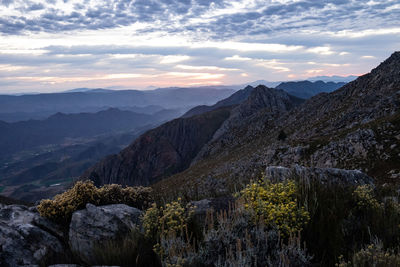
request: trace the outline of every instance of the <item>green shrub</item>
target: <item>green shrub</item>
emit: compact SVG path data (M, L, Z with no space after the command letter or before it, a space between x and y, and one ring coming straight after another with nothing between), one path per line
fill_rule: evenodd
M73 212L77 210L82 209L89 203L96 205L116 204L120 203L129 205L141 209L145 209L152 203L151 190L150 188L142 187L128 187L124 188L119 185L106 185L100 188L97 188L92 181L78 181L72 188L61 194L57 195L51 200L50 199L42 200L37 207L40 215L58 223L66 225L69 223Z

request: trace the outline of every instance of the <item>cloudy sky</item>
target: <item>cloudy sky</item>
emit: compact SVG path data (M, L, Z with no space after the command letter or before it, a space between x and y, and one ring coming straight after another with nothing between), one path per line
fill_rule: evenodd
M400 50L400 0L315 0L311 1L297 0L119 0L49 0L45 1L23 0L0 0L0 93L58 91L80 87L126 88L141 89L150 87L213 85L226 84L239 84L260 79L272 81L305 79L312 76L329 75L359 75L369 71L396 50Z

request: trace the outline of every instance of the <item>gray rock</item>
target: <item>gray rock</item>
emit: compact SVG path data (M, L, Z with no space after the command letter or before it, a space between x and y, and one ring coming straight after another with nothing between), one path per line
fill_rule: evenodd
M64 247L58 236L63 232L59 230L57 226L43 218L36 212L25 206L18 205L3 206L0 210L0 260L1 266L8 266L12 267L19 266L35 266L45 259L61 256L64 251Z
M122 204L118 204L102 206L97 207L91 204L87 204L86 209L77 211L73 213L69 230L69 241L71 250L84 260L89 261L93 258L93 250L97 244L104 241L117 239L127 234L134 228L140 228L141 226L140 216L142 215L142 211L132 207Z
M373 184L374 182L372 178L362 172L358 170L348 170L333 168L321 168L305 167L296 165L290 168L278 166L270 166L266 168L265 173L265 177L274 181L282 181L290 179L298 179L307 182L314 179L319 181L324 184L331 184L333 183L347 185L356 185Z

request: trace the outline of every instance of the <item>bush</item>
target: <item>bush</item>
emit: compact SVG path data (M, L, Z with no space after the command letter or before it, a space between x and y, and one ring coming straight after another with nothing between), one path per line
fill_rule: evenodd
M343 256L339 258L339 263L335 265L338 267L396 267L400 266L400 254L395 252L394 250L383 250L383 245L380 241L376 241L366 247L367 248L362 249L354 254L351 261L347 262L343 260Z
M256 221L263 220L266 226L274 226L283 234L287 236L302 230L303 226L309 221L309 214L303 207L299 207L297 199L297 188L294 181L290 181L278 183L274 183L263 181L248 184L240 193L240 197L244 200L246 208L254 211L254 218Z
M234 266L308 266L311 259L300 245L300 237L293 235L287 238L286 244L281 238L278 229L270 227L266 228L262 221L257 222L253 220L254 216L254 211L245 207L243 203L239 201L227 211L217 213L214 221L214 216L210 211L204 232L204 239L200 246L197 258L197 263L201 262L205 266L227 267Z
M123 188L122 186L113 184L111 185L106 185L100 188L97 188L92 181L78 181L72 188L61 194L55 196L52 200L48 199L41 201L37 208L41 216L45 217L55 222L65 225L69 223L73 212L77 210L82 209L89 203L96 205L116 204L120 203L129 205L141 209L145 209L152 203L151 190L150 188L142 187L129 187Z
M178 200L159 207L154 203L145 213L142 220L145 236L150 239L154 240L154 251L158 254L162 261L164 266L183 266L189 261L187 258L192 257L195 253L194 245L192 246L193 235L189 226L193 213L192 207L184 207L180 198Z

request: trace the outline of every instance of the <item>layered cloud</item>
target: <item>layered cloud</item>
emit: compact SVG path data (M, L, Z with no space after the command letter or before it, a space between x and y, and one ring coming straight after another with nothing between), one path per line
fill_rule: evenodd
M74 87L105 87L144 88L148 86L178 86L206 84L231 84L260 79L275 80L301 79L317 75L339 75L362 74L400 47L400 3L396 0L377 1L345 0L321 1L271 0L267 1L249 0L237 1L179 0L127 0L95 1L57 0L39 1L3 0L0 5L0 92L54 90L61 90Z

